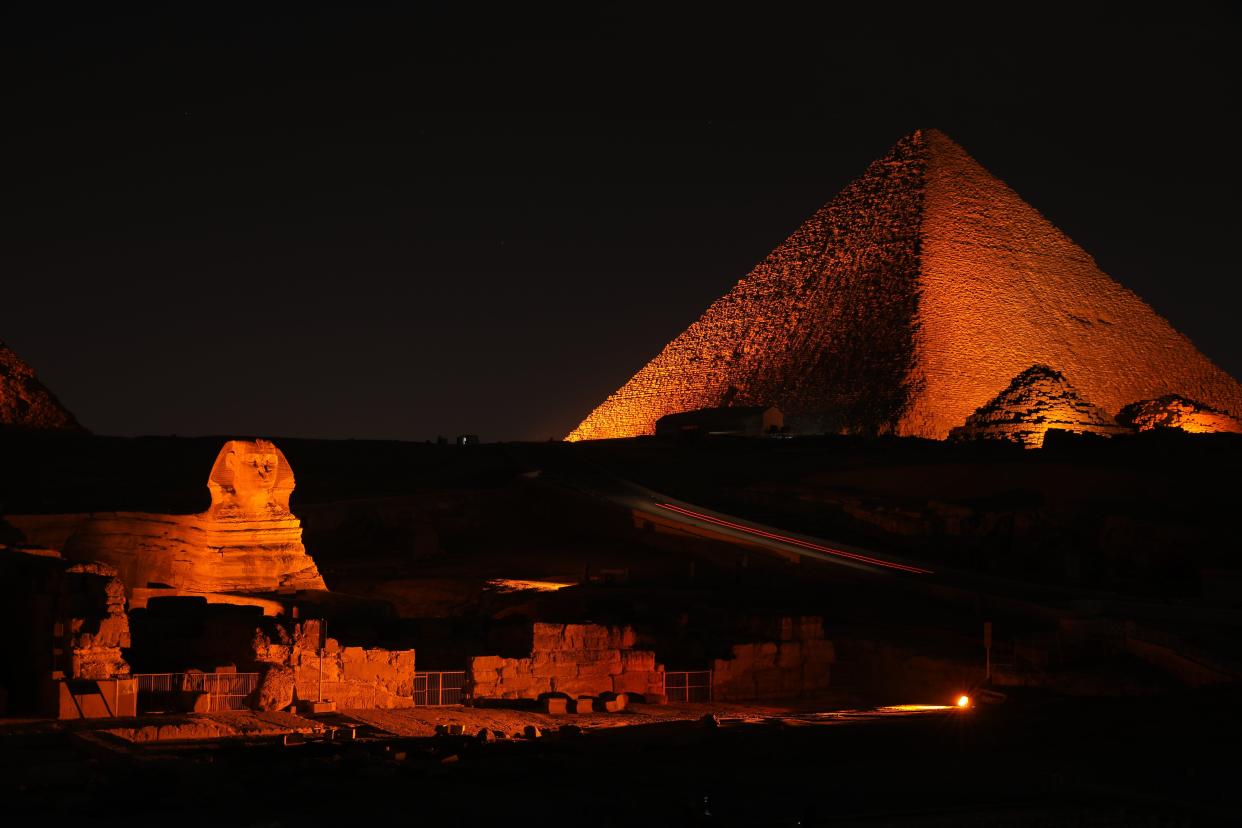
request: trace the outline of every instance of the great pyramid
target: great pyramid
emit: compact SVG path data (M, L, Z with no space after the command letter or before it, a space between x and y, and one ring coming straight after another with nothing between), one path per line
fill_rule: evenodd
M9 427L35 429L82 430L73 416L39 380L31 367L0 340L0 428Z
M940 131L923 129L907 136L815 214L567 436L568 441L652 434L656 420L664 414L723 405L777 405L794 431L913 435L941 439L1032 365L1045 365L1062 373L1086 399L1113 415L1134 401L1178 393L1234 415L1242 415L1242 387L1137 296L1103 273L1092 258Z

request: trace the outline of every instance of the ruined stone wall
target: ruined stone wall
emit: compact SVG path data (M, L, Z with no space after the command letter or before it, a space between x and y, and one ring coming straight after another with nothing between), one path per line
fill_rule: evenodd
M479 656L471 659L468 677L472 685L474 698L534 699L544 693L559 692L574 696L594 696L604 692L658 694L663 692L663 665L656 664L654 652L633 649L636 635L630 627L607 627L589 624L559 624L537 623L533 625L533 642L531 656L527 658L503 658L499 656Z
M65 562L54 550L0 547L0 626L7 634L6 656L0 663L0 710L26 714L53 713L57 710L58 679L104 682L128 676L131 670L121 650L130 646L130 629L123 588L114 571L102 564Z
M326 638L322 660L319 654L320 630L318 621L308 620L277 639L262 633L256 636L254 648L256 661L276 666L277 672L289 677L288 689L300 700L318 700L322 677L323 698L336 703L338 708L396 708L413 706L415 655L414 649L397 650L343 646L336 639Z
M714 699L720 701L735 701L792 698L814 694L830 687L831 667L835 660L835 649L832 642L824 638L822 618L807 616L796 618L780 618L774 626L778 639L734 645L728 659L715 659L712 663L712 690Z

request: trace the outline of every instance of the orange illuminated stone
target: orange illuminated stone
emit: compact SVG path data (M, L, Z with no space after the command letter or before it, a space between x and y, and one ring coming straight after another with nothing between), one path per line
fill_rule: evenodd
M32 368L0 341L0 426L37 429L70 430L83 430L74 417L39 380Z
M1031 365L1046 365L1061 373L1082 396L1111 415L1133 401L1180 393L1233 416L1242 416L1242 386L1204 356L1141 299L1102 272L1091 257L944 134L922 129L903 139L790 236L568 435L568 441L653 434L656 421L666 414L720 406L779 406L791 431L910 435L942 439Z
M326 588L317 566L304 547L300 520L289 511L289 499L295 483L292 471L283 453L267 440L225 442L214 464L207 484L213 501L207 511L197 515L165 515L142 513L93 513L66 543L64 553L70 558L105 562L115 567L129 594L151 587L198 593L251 592Z

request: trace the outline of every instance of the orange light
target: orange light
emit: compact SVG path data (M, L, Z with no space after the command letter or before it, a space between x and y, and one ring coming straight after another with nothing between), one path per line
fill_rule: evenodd
M956 702L957 707L963 709L967 708L971 705L971 700L969 696L965 695L960 695Z

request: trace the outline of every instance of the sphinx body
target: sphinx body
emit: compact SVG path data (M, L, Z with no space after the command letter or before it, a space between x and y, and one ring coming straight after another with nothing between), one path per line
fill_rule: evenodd
M227 441L216 458L208 482L212 502L206 512L193 515L165 515L129 512L97 513L86 519L64 546L65 557L105 562L115 568L131 597L135 589L166 588L195 593L234 592L268 592L326 588L314 561L303 546L301 522L289 509L289 499L296 480L285 456L271 441Z

